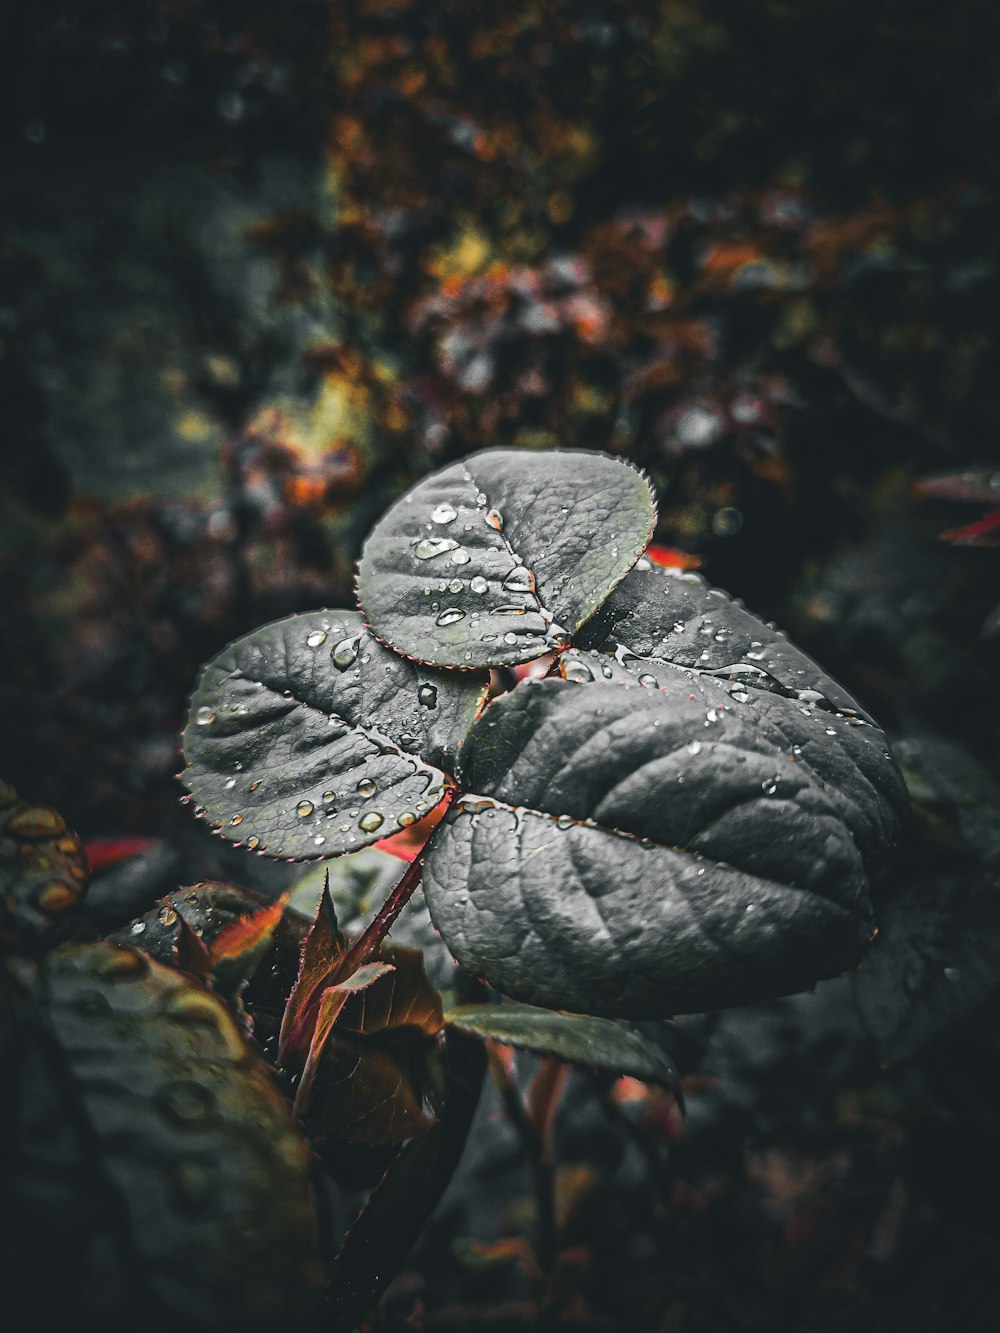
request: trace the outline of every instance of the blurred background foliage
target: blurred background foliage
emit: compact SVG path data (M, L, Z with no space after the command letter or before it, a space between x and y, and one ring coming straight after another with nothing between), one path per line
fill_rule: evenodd
M230 876L262 888L265 872L203 838L177 804L178 735L197 666L231 637L291 611L350 604L354 562L371 519L420 474L484 445L596 447L626 456L649 471L661 499L657 541L793 633L890 728L907 773L916 819L881 889L882 946L864 972L808 998L677 1025L670 1037L691 1084L684 1128L648 1089L617 1090L618 1137L579 1114L560 1127L568 1233L580 1227L553 1318L575 1327L656 1329L994 1327L1000 1145L995 1087L1000 691L1000 383L995 352L1000 290L1000 11L976 0L809 0L558 0L502 6L477 0L75 0L33 0L0 19L0 384L3 769L26 798L58 807L133 908L180 882ZM383 1316L391 1322L426 1306L427 1327L526 1326L524 1255L451 1247L456 1235L518 1234L518 1197L502 1219L502 1135L489 1162L473 1162Z

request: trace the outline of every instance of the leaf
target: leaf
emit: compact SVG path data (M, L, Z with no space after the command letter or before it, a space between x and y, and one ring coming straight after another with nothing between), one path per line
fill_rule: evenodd
M838 805L865 856L881 851L894 837L910 806L906 789L884 735L855 700L800 649L698 576L641 568L632 572L579 637L581 643L599 645L600 652L566 654L559 664L563 677L580 682L608 679L663 691L685 689L701 698L707 710L717 706L754 713L761 733L796 763L805 767Z
M0 944L7 938L25 943L40 938L78 906L83 897L89 876L88 862L79 838L68 829L62 815L48 807L34 806L22 800L10 784L0 781Z
M286 893L265 908L240 918L223 928L209 946L212 986L219 994L236 995L243 983L249 980L263 955L272 943L275 932L288 904L290 893Z
M317 1034L305 1068L311 1083L295 1106L313 1132L322 1132L343 1141L365 1144L397 1143L427 1131L433 1122L421 1108L429 1073L424 1066L443 1023L440 999L425 976L420 953L414 950L385 945L381 964L369 964L344 982L323 991L315 1030Z
M854 996L860 1019L877 1044L882 1060L888 1063L907 1059L967 1017L1000 983L1000 912L995 893L958 878L945 877L910 886L904 895L881 911L879 934L867 956L862 970L853 977Z
M654 1017L744 1003L805 988L855 962L873 926L864 863L846 817L847 800L763 734L755 711L728 707L732 700L716 681L691 682L681 673L682 687L657 690L551 680L524 683L492 704L470 733L461 772L469 796L459 801L431 838L423 883L432 918L461 965L505 992L535 1005L614 1017Z
M444 1023L469 1033L568 1062L616 1074L627 1074L642 1081L659 1084L680 1095L680 1078L675 1066L656 1045L633 1028L598 1017L559 1013L513 1004L461 1005L445 1012Z
M462 668L522 663L568 643L575 630L591 616L642 553L655 523L653 496L645 477L623 461L589 451L527 451L498 449L479 452L422 480L379 521L366 542L359 567L358 592L367 620L379 637L409 657L441 666Z
M453 1029L446 1033L446 1095L437 1123L423 1136L404 1145L351 1227L334 1264L332 1279L325 1311L327 1333L350 1333L374 1306L383 1290L398 1272L444 1192L460 1160L479 1099L486 1063L483 1044Z
M25 1287L5 1294L14 1309L30 1309L41 1326L98 1321L105 1327L272 1330L276 1319L308 1320L316 1289L314 1221L309 1196L309 1148L295 1129L265 1067L219 999L137 951L98 944L60 949L10 983L19 1036L14 1064L14 1168L4 1201L19 1223L7 1239L9 1272ZM52 1281L53 1244L60 1254L58 1281Z
M384 962L366 963L345 980L324 990L320 997L315 1025L306 1062L296 1092L295 1109L298 1114L307 1105L318 1066L334 1023L351 996L369 987L382 976L394 970L392 965Z
M183 747L188 765L181 777L197 804L196 810L221 835L267 855L306 859L331 857L365 846L412 824L440 800L447 780L438 765L453 765L458 746L486 695L485 677L459 677L416 666L383 647L363 627L356 612L315 612L272 623L231 645L204 668L192 699Z
M284 1011L280 1034L280 1057L285 1064L294 1055L301 1067L308 1051L307 1032L311 1043L311 1022L315 1017L323 990L337 976L337 969L347 952L347 944L341 932L329 890L329 879L327 875L317 906L313 923L302 942L297 977Z

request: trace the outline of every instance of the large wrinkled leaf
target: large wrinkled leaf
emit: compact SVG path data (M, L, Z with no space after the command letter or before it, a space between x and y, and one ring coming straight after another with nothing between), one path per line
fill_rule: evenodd
M485 678L463 678L418 667L384 648L363 627L355 612L315 612L269 624L231 645L204 668L191 701L191 716L183 738L187 767L182 777L201 813L225 837L272 856L321 859L359 848L413 823L442 797L445 778L438 765L453 766L456 750L485 696Z
M271 1330L276 1320L307 1319L315 1288L313 1220L309 1200L309 1154L266 1070L219 999L136 951L103 944L58 950L32 973L10 980L18 1023L15 1071L15 1172L5 1183L4 1212L18 1220L6 1243L10 1267L4 1297L14 1309L29 1309L39 1326L125 1327ZM12 1293L9 1278L24 1286Z
M880 931L860 971L853 979L855 1000L862 1023L878 1045L881 1057L886 1063L906 1059L959 1022L1000 985L1000 909L994 892L958 879L936 879L909 887L905 894L880 912Z
M68 829L61 815L50 808L34 806L20 799L16 790L8 783L0 781L0 943L7 937L25 942L37 939L77 906L83 896L89 874L87 859L79 838Z
M711 586L696 573L660 569L643 562L622 582L576 639L579 647L610 650L627 649L620 656L628 669L637 675L649 670L639 659L657 659L737 681L754 690L775 691L817 707L869 719L854 699L816 664L773 627L759 620L722 590Z
M359 571L359 596L365 615L379 637L407 656L439 665L458 668L525 662L561 645L591 616L642 553L656 519L651 490L645 478L625 462L600 454L581 451L530 452L496 449L475 454L424 479L396 504L374 528L364 548Z
M449 1009L444 1015L446 1024L469 1033L561 1060L662 1085L679 1094L680 1080L675 1066L656 1045L633 1028L592 1016L565 1014L518 1005L471 1004Z
M748 1002L801 989L855 962L873 926L864 865L838 792L818 781L810 767L763 735L756 710L736 707L721 683L702 680L698 689L681 673L681 689L629 689L610 683L585 686L558 680L525 683L493 704L472 730L463 759L463 783L473 795L456 804L432 839L424 877L430 914L461 964L517 998L543 1006L611 1016L652 1017Z
M806 768L836 801L863 853L875 853L891 841L909 805L906 789L882 731L841 686L782 635L696 575L641 568L632 572L578 638L601 651L567 653L559 666L564 676L579 682L608 679L668 692L686 689L703 699L707 709L720 699L727 708L755 712L760 733Z

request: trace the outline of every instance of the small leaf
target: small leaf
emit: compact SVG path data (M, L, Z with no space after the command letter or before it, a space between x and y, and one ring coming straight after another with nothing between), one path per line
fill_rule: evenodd
M755 711L735 708L721 683L679 674L669 689L624 689L612 683L581 686L557 679L526 683L494 702L473 728L463 756L462 778L472 796L461 799L431 837L423 883L432 918L461 965L517 998L541 1006L616 1017L656 1017L748 1002L809 987L855 962L873 926L864 863L850 825L881 827L883 821L865 813L881 796L843 765L843 791L768 739Z
M416 822L441 799L448 781L439 765L453 765L458 747L485 697L486 677L460 677L416 666L386 649L364 629L356 612L315 612L273 623L234 643L204 668L191 701L190 719L183 738L187 767L182 775L199 812L220 835L269 856L306 859L331 857L365 846Z
M76 834L70 831L59 813L47 807L34 806L22 800L10 784L0 781L0 944L7 938L24 943L38 939L75 909L83 898L90 872L83 846Z
M19 1223L6 1239L6 1274L24 1287L4 1292L11 1309L30 1309L40 1327L99 1323L104 1327L272 1330L283 1318L308 1323L316 1292L314 1220L309 1195L310 1150L293 1125L267 1069L219 998L141 953L107 944L66 947L48 956L34 971L0 979L10 989L16 1021L12 1170L4 1199ZM53 1244L59 1248L58 1282L53 1280Z
M632 1027L596 1017L561 1013L519 1005L472 1004L457 1007L444 1012L444 1023L469 1033L568 1062L616 1074L627 1074L645 1082L658 1083L680 1096L680 1079L675 1066L659 1048Z
M441 666L462 668L522 663L563 645L595 611L642 553L656 520L653 499L647 479L624 461L585 451L526 451L497 449L477 453L422 480L376 524L364 548L359 569L358 596L369 623L379 637L405 655Z
M351 977L323 991L319 1003L316 1021L306 1062L296 1091L295 1106L296 1113L301 1113L308 1102L316 1072L334 1023L350 997L369 987L382 976L394 970L393 965L383 962L363 964Z
M305 1053L302 1048L318 1007L323 989L335 978L337 967L347 953L346 941L340 931L329 889L329 879L327 875L317 907L315 918L301 946L299 968L295 984L285 1008L280 1035L280 1058L287 1063L293 1052L299 1052L298 1063L303 1064Z
M386 945L381 963L367 965L352 977L324 991L319 1007L315 1039L306 1065L310 1080L307 1093L297 1100L297 1109L312 1129L351 1143L382 1144L399 1142L427 1131L433 1122L421 1108L428 1076L424 1064L443 1025L440 999L426 977L419 951Z

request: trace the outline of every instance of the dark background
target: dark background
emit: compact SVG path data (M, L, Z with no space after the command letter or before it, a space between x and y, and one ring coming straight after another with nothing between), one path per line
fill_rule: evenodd
M36 0L5 15L0 39L0 477L2 770L27 799L56 806L110 870L140 855L148 897L220 871L220 856L177 802L178 737L197 666L232 637L289 611L350 604L353 565L372 518L421 474L485 445L597 447L647 469L661 499L656 541L785 628L848 686L890 731L914 798L915 819L877 891L882 931L865 971L795 1000L677 1024L668 1038L689 1084L685 1125L648 1091L621 1103L622 1124L597 1123L581 1086L557 1125L570 1251L562 1303L539 1314L528 1280L503 1250L473 1259L456 1241L519 1234L517 1151L486 1126L436 1221L387 1305L390 1323L424 1304L428 1327L621 1327L662 1330L995 1327L999 1142L997 1137L1000 607L1000 381L995 345L1000 294L1000 9L980 2L668 0L664 3L442 3ZM261 876L231 853L224 873Z

